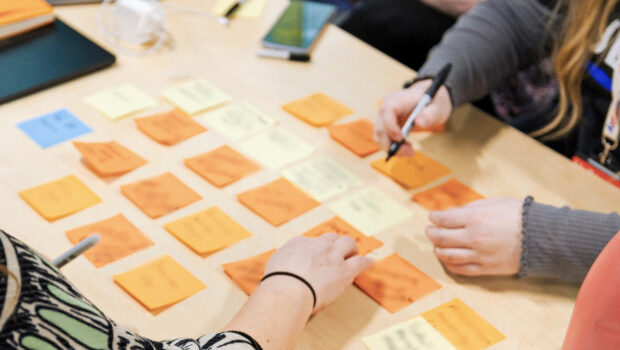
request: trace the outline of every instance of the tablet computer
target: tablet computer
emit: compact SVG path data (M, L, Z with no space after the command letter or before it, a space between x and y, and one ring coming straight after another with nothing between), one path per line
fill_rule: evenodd
M87 3L100 3L103 1L101 0L46 0L49 4L54 6L61 5L86 4Z
M268 33L263 40L263 46L270 48L284 50L298 54L308 54L316 40L319 36L323 29L336 12L337 8L333 5L320 3L309 1L303 1L293 0L289 5Z

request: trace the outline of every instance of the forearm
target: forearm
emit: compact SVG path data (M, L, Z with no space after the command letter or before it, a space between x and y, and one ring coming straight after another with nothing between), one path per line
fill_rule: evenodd
M447 63L453 63L452 71L446 83L451 92L453 101L456 106L481 98L520 69L527 67L541 59L545 52L544 47L546 29L550 14L550 10L536 0L485 0L461 17L452 29L447 32L442 41L432 52L430 57L420 70L420 77L433 76Z
M536 203L524 208L523 224L524 242L523 240L522 264L520 276L535 277L544 277L573 282L581 282L599 254L609 241L620 229L620 217L617 213L604 214L579 210L573 210L567 207L558 208Z
M421 2L442 12L453 17L457 17L465 13L471 9L474 5L485 0L420 0Z
M249 299L225 329L240 331L250 335L266 350L285 350L294 348L312 311L312 294L304 284L292 278L285 276L274 276L263 281L258 289L251 295Z

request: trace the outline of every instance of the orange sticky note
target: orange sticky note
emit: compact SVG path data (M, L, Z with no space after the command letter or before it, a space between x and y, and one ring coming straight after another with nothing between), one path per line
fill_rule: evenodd
M424 128L420 127L416 124L414 127L413 131L416 132L426 132L441 133L445 131L445 124L438 124L428 127Z
M372 266L360 274L355 280L355 284L364 292L390 312L394 313L404 308L424 296L432 292L441 288L440 284L418 269L396 253L391 255L377 262Z
M161 175L133 183L121 186L121 190L124 195L145 213L152 218L156 218L188 205L203 198L172 174L168 172Z
M166 230L197 253L203 255L219 250L234 244L251 236L249 232L226 214L219 207L212 207L172 222L165 225Z
M471 202L485 198L459 181L453 178L440 185L414 195L413 200L425 208L430 211L435 211L444 210L465 205Z
M23 200L48 221L54 221L92 206L101 202L101 199L74 175L70 175L63 178L53 181L19 192L19 194Z
M248 295L252 294L255 289L257 288L264 273L267 262L275 251L274 249L268 251L252 257L242 260L225 264L222 265L224 271L235 284L244 292Z
M375 160L371 164L372 167L391 178L400 185L408 189L414 189L425 185L451 173L450 169L438 162L418 151L417 151L413 157L401 157L395 156L387 162L383 158Z
M173 145L190 138L207 130L206 128L181 111L175 109L170 111L147 117L134 119L138 129L157 142L166 145Z
M238 195L238 200L251 210L275 226L279 226L318 206L319 203L290 183L281 178L272 182L245 192Z
M118 176L129 172L147 163L147 161L115 141L101 143L95 143L73 142L74 147L81 153L86 164L97 175L101 177Z
M85 252L84 255L95 267L100 267L115 261L151 246L154 243L121 214L110 218L71 230L65 233L70 242L75 245L92 234L99 234L100 240L96 245Z
M261 169L261 167L238 152L228 146L222 146L212 151L201 154L191 158L185 159L186 166L215 186L221 188L233 183L250 174Z
M316 127L321 127L331 123L336 120L352 114L353 111L344 105L328 96L322 93L317 93L307 97L290 102L282 106L283 109L298 118Z
M151 311L171 305L185 299L206 288L206 285L188 271L168 255L165 255L157 259L138 267L132 269L123 273L113 276L114 281L122 288L146 308Z
M353 122L330 126L328 129L331 137L336 141L360 157L365 157L376 152L380 149L376 143L374 137L374 128L372 123L369 119L361 118Z
M482 350L506 338L505 336L472 309L459 299L455 299L438 307L423 313L422 316L428 322L448 340L453 346L459 350Z
M349 236L354 239L358 248L358 254L365 255L371 251L383 245L383 243L377 239L373 237L365 235L346 222L346 221L336 216L329 220L324 222L303 234L303 236L312 237L318 237L327 233L335 233L341 236Z

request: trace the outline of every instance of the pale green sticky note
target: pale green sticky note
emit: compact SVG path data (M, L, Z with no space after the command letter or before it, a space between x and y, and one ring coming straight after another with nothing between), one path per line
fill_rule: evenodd
M362 184L363 181L345 168L327 157L321 156L309 160L288 169L282 172L282 176L297 186L318 201L323 201L332 197L343 193Z
M329 209L356 228L367 235L373 235L390 227L396 225L412 216L413 212L387 195L375 188L366 188L335 202L329 205Z
M258 17L262 14L266 1L267 0L248 0L246 3L242 4L240 8L235 12L234 16L237 17L250 18L254 18ZM217 16L222 16L239 0L216 0L215 4L213 8L212 13Z
M421 350L456 350L432 325L426 321L423 317L419 316L411 320L395 325L380 332L362 339L363 342L369 350L410 350L414 349Z
M157 101L134 86L130 84L126 84L120 86L104 90L88 97L84 99L87 103L111 119L115 120L144 109L157 106Z
M275 169L280 168L295 161L300 160L311 155L315 148L303 141L293 134L279 127L275 127L267 131L244 141L239 144L239 149L246 154L261 163L268 168Z
M221 134L233 140L238 140L260 132L275 124L275 120L248 104L243 102L234 102L229 104L199 117L200 120L204 121L207 125Z
M192 115L194 114L230 101L231 97L216 87L202 79L197 79L181 85L164 90L161 94L173 104L188 114Z

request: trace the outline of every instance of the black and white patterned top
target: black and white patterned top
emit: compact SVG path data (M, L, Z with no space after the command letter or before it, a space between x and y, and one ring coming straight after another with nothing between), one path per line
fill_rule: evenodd
M241 332L232 331L205 335L197 339L179 339L164 341L154 341L135 334L117 325L78 292L76 288L49 262L23 243L0 230L0 349L56 350L67 349L112 349L185 350L214 349L231 350L250 350L261 349L260 345L249 336ZM7 267L4 272L1 267Z

